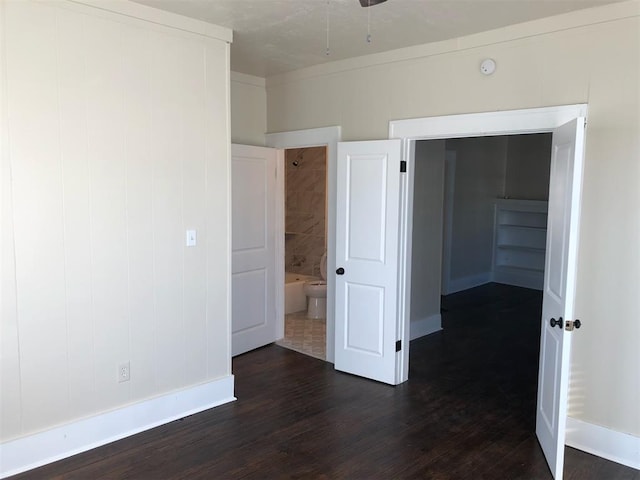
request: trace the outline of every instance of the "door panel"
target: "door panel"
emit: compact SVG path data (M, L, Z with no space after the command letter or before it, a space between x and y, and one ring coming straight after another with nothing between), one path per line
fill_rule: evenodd
M384 289L367 285L352 284L347 284L347 300L349 321L347 325L346 342L346 347L352 351L360 351L366 354L371 354L382 357L383 353L384 313Z
M348 160L347 177L347 206L348 223L345 235L349 259L357 259L365 261L384 262L385 246L385 228L386 196L380 193L386 191L386 180L388 168L388 157L384 154L368 155L351 156Z
M543 293L540 360L536 425L536 433L554 478L562 478L568 393L568 380L571 333L564 330L564 325L551 327L550 319L573 320L578 223L583 151L584 119L578 118L558 128L553 134L547 236L547 247Z
M237 355L276 341L275 277L276 253L275 231L277 154L275 149L237 145L232 145L232 355Z
M336 274L336 318L335 369L396 385L396 364L402 357L395 349L398 327L398 277L401 144L399 140L339 143L338 148L336 236L336 268L344 268L344 274Z
M262 268L258 270L232 274L232 292L238 292L239 297L235 296L233 306L233 333L235 335L265 326L268 322L268 300L265 295L268 290L267 279L268 273L267 269Z

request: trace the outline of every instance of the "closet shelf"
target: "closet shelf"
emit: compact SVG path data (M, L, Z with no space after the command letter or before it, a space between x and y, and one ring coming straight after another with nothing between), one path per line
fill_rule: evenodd
M542 231L546 231L546 226L543 227L539 226L530 226L518 224L510 223L505 223L498 225L501 227L519 229L528 229Z
M499 249L519 251L538 253L545 253L546 249L545 247L535 247L519 245L511 244L498 244L495 246Z
M544 261L546 250L546 231L548 202L544 201L500 199L495 203L494 242L493 267L495 282L524 286L530 288L542 289L544 277Z

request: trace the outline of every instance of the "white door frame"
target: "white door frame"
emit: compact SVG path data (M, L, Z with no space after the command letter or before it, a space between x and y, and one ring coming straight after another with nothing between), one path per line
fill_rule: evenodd
M407 188L401 193L405 198L400 202L408 207L404 210L403 229L410 233L412 229L412 218L413 208L411 194L413 190L413 176L415 161L415 141L422 140L522 134L552 132L558 127L576 118L587 116L587 104L519 110L445 116L393 121L389 122L389 138L400 138L403 142L403 159L407 162L408 182ZM405 305L399 309L399 321L409 328L410 312L411 270L410 261L411 245L411 234L404 235L406 245L401 245L399 267L400 283L405 286L400 292L399 305ZM577 256L572 256L568 269L576 270ZM405 348L404 353L408 360L409 348ZM580 191L580 185L574 186L576 191ZM578 212L582 199L578 199ZM579 232L573 232L576 236Z
M327 127L275 133L265 134L266 146L281 149L299 148L321 146L327 146L327 229L326 233L327 243L327 272L335 271L336 187L337 144L341 139L341 127L337 126ZM327 275L327 306L326 329L326 361L333 363L335 354L335 275ZM283 210L276 214L281 221L280 226L276 226L276 235L280 238L284 238L284 163L282 163L282 167L279 171L283 172L277 184L279 198L278 203ZM278 291L277 301L284 305L284 278L281 285L277 285ZM279 327L284 331L284 313L278 316ZM284 241L279 246L278 258L284 258ZM284 312L284 306L281 311Z

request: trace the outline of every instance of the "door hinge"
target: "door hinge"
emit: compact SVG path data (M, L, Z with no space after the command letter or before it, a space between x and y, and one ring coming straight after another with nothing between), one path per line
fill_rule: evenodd
M579 329L581 326L581 322L578 318L574 321L568 321L570 320L565 321L565 330L568 331L573 331L575 327L575 329Z
M405 173L407 168L407 162L405 161L401 161L400 164L400 171L401 173Z
M397 352L401 351L402 342L403 341L399 340L397 341L396 342L395 351Z

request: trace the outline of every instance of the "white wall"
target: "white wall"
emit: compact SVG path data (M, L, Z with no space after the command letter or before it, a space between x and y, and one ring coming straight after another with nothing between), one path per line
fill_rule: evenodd
M265 79L236 72L231 72L230 82L231 132L232 143L249 145L264 146L267 121L266 106L266 94Z
M229 244L229 43L208 34L219 27L203 25L197 35L185 32L186 19L178 29L161 26L168 14L158 14L152 24L134 18L135 14L152 10L123 2L127 16L71 2L35 2L25 0L0 3L2 45L0 62L2 131L1 196L2 249L1 288L0 434L2 442L230 375ZM117 366L130 360L131 380L122 384L117 382ZM186 228L198 230L198 247L184 248ZM229 40L231 32L220 30Z
M416 141L414 177L413 216L411 273L411 303L410 307L411 335L412 339L441 329L440 304L443 218L445 146L445 140Z
M640 205L640 92L640 2L634 0L591 9L457 39L322 65L267 79L268 131L277 132L341 124L343 140L388 138L388 121L396 119L582 103L589 104L577 285L576 312L585 325L574 337L569 415L590 423L640 436L640 417L636 406L640 404L640 299L636 292L640 281ZM497 60L497 71L491 77L479 74L479 63L488 56Z
M494 205L496 200L504 195L507 154L507 136L450 139L446 141L446 149L455 152L456 158L453 204L450 275L449 284L451 293L487 283L491 280L494 231Z

